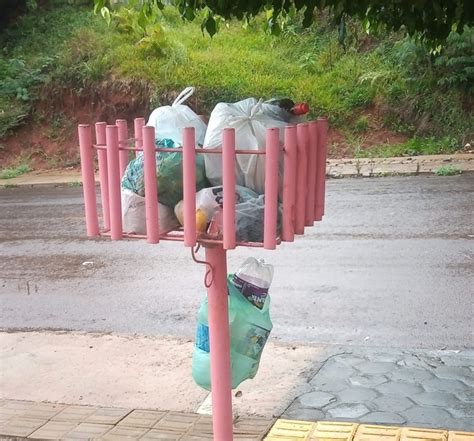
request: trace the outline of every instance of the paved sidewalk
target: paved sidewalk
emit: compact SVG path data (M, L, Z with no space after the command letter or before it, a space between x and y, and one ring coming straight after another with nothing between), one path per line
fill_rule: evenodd
M474 154L470 153L458 153L460 154L442 155L430 155L406 157L378 158L366 158L332 159L327 162L327 175L334 178L351 177L380 177L392 175L404 175L433 174L440 166L451 166L463 172L474 171Z
M323 362L316 366L314 374L307 384L307 392L298 397L288 408L282 417L291 419L324 420L336 420L375 424L393 424L457 430L474 430L474 350L448 350L424 351L418 350L410 351L385 348L348 348L331 349Z
M312 422L289 420L278 420L272 428L265 441L337 441L386 441L474 441L474 432L468 432L426 429L415 427L405 427L362 424L339 422Z
M432 174L439 166L453 166L464 172L474 171L474 153L460 153L448 155L431 155L407 157L379 158L365 158L331 159L327 161L327 176L332 178L353 177L380 177L392 175L403 175ZM82 180L80 170L62 170L56 170L32 172L10 179L0 179L0 186L69 185L78 185Z
M114 441L131 440L192 441L212 439L212 418L207 415L199 415L194 413L170 412L151 410L67 405L24 401L7 400L0 402L0 439L16 437L33 440L82 439L114 440ZM241 441L260 441L270 429L275 419L269 418L241 417L234 420L234 439Z
M90 406L73 406L58 404L8 400L0 402L0 439L31 440L81 440L89 439L109 441L141 440L146 441L203 441L212 439L212 420L210 416L191 413L135 409L94 407ZM347 441L369 441L373 440L400 441L474 441L474 432L465 432L442 429L425 429L418 427L385 426L332 421L313 422L279 419L242 417L234 420L234 440L239 441L301 441L328 441L332 440Z

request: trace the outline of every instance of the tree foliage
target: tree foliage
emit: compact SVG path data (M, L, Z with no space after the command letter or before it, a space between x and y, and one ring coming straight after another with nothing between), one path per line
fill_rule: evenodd
M249 20L262 12L266 12L267 28L274 33L279 32L281 23L287 17L301 11L304 15L304 26L310 26L317 10L329 10L339 27L342 38L345 31L344 20L345 16L356 17L362 20L367 33L383 27L390 31L397 31L403 28L410 36L416 36L433 46L444 42L452 30L462 33L465 25L472 25L474 21L474 2L470 0L307 0L175 0L171 3L176 5L184 19L193 20L201 9L207 11L202 26L211 36L217 32L219 19L230 19ZM157 6L163 8L164 0L139 0L140 6L145 13ZM107 0L94 0L97 11L107 6Z

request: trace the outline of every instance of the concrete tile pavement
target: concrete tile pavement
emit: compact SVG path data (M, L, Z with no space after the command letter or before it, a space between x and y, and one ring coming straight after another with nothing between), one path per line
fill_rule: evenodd
M474 350L444 351L410 351L387 348L368 348L342 347L330 349L326 354L326 359L315 367L315 374L308 380L309 390L294 400L283 415L283 418L309 420L338 420L377 424L399 424L413 426L459 430L474 430L474 389L472 384L474 371Z
M67 439L134 440L201 440L212 439L212 418L206 415L184 412L170 412L150 410L80 406L71 406L46 403L37 403L25 401L3 400L0 404L0 439L12 438L52 440ZM251 441L261 440L270 429L275 420L271 418L255 417L238 417L234 422L234 434L236 440Z
M466 432L430 429L381 425L373 425L342 422L310 422L286 420L278 420L272 428L265 441L372 441L474 441L474 432Z

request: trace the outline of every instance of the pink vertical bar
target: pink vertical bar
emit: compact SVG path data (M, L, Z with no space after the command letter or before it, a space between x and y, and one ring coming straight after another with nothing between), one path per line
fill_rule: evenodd
M118 128L118 132L119 148L120 149L127 147L128 134L128 130L127 121L123 119L117 119L116 124ZM128 164L129 160L129 150L119 150L120 177L122 177Z
M155 135L155 131L154 127L148 126L144 126L142 130L144 170L145 196L146 222L147 242L153 244L159 243L159 223L158 200L158 193L156 171L156 158Z
M142 132L143 128L145 125L145 119L143 118L135 118L134 121L134 136L136 141L135 142L135 148L140 150L143 146L142 136L143 136ZM138 156L139 152L139 150L135 150L135 155Z
M319 165L320 145L320 141L318 132L318 128L317 121L316 122L316 156L314 159L315 161L314 166L316 171L314 191L315 193L313 214L314 214L313 218L315 222L322 219L318 219L317 207L317 203L318 195L320 167Z
M282 241L294 242L295 218L296 184L297 162L297 126L287 126L285 129L284 156L283 198Z
M297 129L297 141L298 145L297 150L297 177L296 200L296 221L295 234L304 234L305 218L306 213L307 173L308 153L307 155L308 133L309 128L307 123L298 124Z
M280 146L279 139L279 128L270 128L266 130L265 167L265 197L264 220L264 249L276 249L278 207L278 163Z
M213 416L213 427L214 441L233 441L233 426L231 380L230 357L230 339L228 315L227 273L226 252L220 245L213 248L206 248L206 260L212 267L213 281L208 290L209 324L211 368L211 385Z
M108 180L107 159L107 151L103 149L98 149L98 161L100 185L101 197L101 201L103 216L104 230L110 230L110 217L109 194ZM101 145L106 145L106 122L98 122L95 124L96 144Z
M318 167L316 189L316 196L315 221L321 221L324 214L325 196L326 174L327 141L328 127L328 122L326 118L318 118L317 122L318 146L318 160L317 158Z
M307 187L305 219L305 226L312 226L314 222L315 212L316 175L317 173L316 169L317 147L317 125L316 121L311 121L309 124L308 159Z
M99 235L99 228L96 197L95 182L93 159L92 134L90 125L80 124L78 128L81 162L81 166L84 200L85 206L86 228L88 237Z
M122 225L121 202L120 176L119 159L118 129L116 125L106 125L106 132L107 155L108 175L109 198L110 206L110 220L111 240L118 240L122 239Z
M235 172L235 160L236 156L235 151L235 129L231 128L227 128L223 130L223 150L222 154L223 168L223 246L225 250L234 249L236 245L235 192L236 181Z
M196 245L196 163L195 140L195 131L194 127L188 127L183 130L183 197L184 211L183 215L184 219L184 246L193 247Z

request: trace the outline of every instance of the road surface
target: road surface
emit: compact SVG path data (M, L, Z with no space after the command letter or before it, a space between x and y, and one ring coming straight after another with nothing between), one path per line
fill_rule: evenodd
M229 253L229 270L235 270L244 258L251 255L264 258L275 266L271 311L274 324L273 338L288 342L428 348L453 348L472 347L473 254L473 201L474 173L450 177L429 176L331 180L327 186L327 206L324 221L291 244L284 244L276 251L240 249ZM174 242L151 245L136 241L85 240L81 189L66 187L19 187L0 189L0 285L1 325L4 330L53 329L189 336L194 336L197 310L204 292L203 279L204 269L192 261L189 250ZM93 262L92 268L83 267L85 261Z

